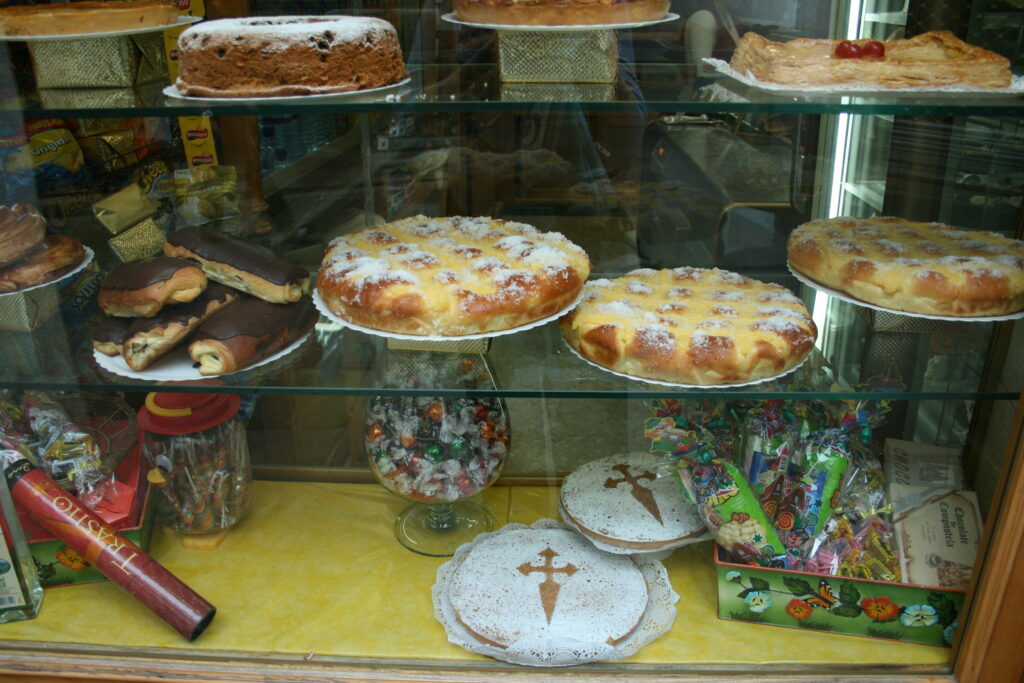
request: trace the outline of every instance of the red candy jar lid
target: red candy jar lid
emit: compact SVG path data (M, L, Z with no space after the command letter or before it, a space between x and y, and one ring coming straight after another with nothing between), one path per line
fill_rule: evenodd
M200 432L218 425L233 417L239 409L241 401L239 395L233 394L155 393L148 393L144 406L139 410L138 421L141 427L148 432L169 435Z

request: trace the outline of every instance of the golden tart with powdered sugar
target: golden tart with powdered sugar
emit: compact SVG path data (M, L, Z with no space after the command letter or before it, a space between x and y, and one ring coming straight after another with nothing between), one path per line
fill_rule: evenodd
M961 317L1004 315L1024 310L1024 242L988 232L959 230L939 223L916 222L894 217L857 218L839 217L809 222L797 227L790 235L787 248L790 267L811 280L865 302L894 310L920 314Z
M338 237L328 245L317 279L316 289L330 311L344 320L377 330L417 335L456 336L509 330L556 314L575 301L591 269L586 253L559 233L542 232L529 225L490 218L429 218L417 216Z
M723 385L747 383L776 376L798 365L812 349L818 332L806 308L794 294L780 285L766 283L724 270L683 267L663 270L639 269L616 279L600 279L587 283L581 303L560 321L564 338L582 357L617 372L636 377L692 385Z

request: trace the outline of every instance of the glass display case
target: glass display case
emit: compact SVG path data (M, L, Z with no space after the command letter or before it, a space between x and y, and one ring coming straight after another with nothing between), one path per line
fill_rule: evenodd
M383 2L252 2L248 8L207 0L204 15L355 14L383 17L397 27L411 80L384 95L202 101L166 93L167 78L123 86L41 88L39 61L18 41L4 42L2 104L4 201L39 205L51 231L75 236L95 254L90 265L54 286L0 296L0 384L6 396L116 394L137 411L153 392L239 395L254 482L246 485L246 516L226 532L206 537L153 527L148 552L218 608L204 634L188 643L110 582L47 588L38 619L0 626L0 674L171 680L480 680L484 677L682 680L747 676L995 681L1019 677L1020 546L1024 525L1024 445L1018 404L1024 384L1020 320L934 320L861 306L804 284L787 267L786 239L796 226L821 217L891 215L1021 238L1024 145L1021 92L774 93L713 72L695 58L727 55L746 29L780 40L801 37L893 38L907 26L931 28L916 3L883 2L671 4L678 20L613 32L615 79L604 82L521 80L502 70L510 36L444 19L451 7ZM539 669L499 661L457 646L435 616L432 588L455 549L434 541L453 525L461 536L560 516L559 486L580 465L617 454L657 451L648 420L704 406L742 429L737 413L770 403L798 413L813 404L876 411L859 445L883 461L898 441L942 451L959 477L951 488L972 491L984 520L977 560L949 596L924 588L858 638L822 617L845 605L860 615L890 599L861 589L838 596L794 577L747 578L707 540L672 549L660 560L679 602L669 630L627 658L560 669ZM819 335L807 362L787 378L739 386L681 387L613 374L574 354L556 321L471 343L434 345L359 332L321 315L310 335L262 365L198 381L188 366L166 375L114 371L93 351L100 282L113 266L160 252L166 234L197 221L268 248L315 274L329 242L340 235L413 216L492 216L560 233L587 251L595 278L614 278L641 268L720 268L788 288L808 308ZM1016 60L1022 12L1010 3L959 3L957 34ZM937 641L927 646L882 627L918 609ZM13 152L26 144L66 153L26 167ZM713 50L695 38L700 11L714 15ZM460 429L444 431L438 415L468 411ZM466 498L477 512L467 521L451 511ZM409 523L408 500L431 503ZM142 471L142 487L167 483ZM544 58L528 62L543 76Z

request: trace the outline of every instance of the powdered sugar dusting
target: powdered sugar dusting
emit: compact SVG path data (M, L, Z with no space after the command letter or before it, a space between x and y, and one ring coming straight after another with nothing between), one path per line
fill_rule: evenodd
M372 17L338 16L281 16L277 17L256 17L209 20L194 25L185 30L178 39L184 44L210 36L241 36L239 43L266 52L282 51L295 42L308 39L312 33L321 36L325 33L330 33L332 42L356 42L367 38L378 40L387 35L396 35L394 28L386 21Z
M653 324L645 324L637 326L637 338L639 342L645 345L656 349L664 353L670 353L675 351L676 347L676 340L673 334L667 329L661 325Z
M617 542L667 544L687 537L701 534L705 528L692 503L679 494L673 477L656 477L664 458L654 454L636 453L608 457L586 463L566 477L560 491L560 502L563 508L584 531L599 534L614 546ZM641 501L647 497L634 495L634 485L650 491L657 516ZM627 483L622 468L637 484ZM606 486L606 482L619 482L612 486Z

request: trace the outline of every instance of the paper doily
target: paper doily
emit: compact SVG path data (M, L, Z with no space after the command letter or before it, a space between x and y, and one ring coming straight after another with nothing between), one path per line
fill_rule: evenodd
M494 532L480 534L474 540L459 547L451 560L439 567L432 590L435 617L444 626L450 642L472 652L510 663L544 667L567 666L590 662L615 660L631 656L643 647L670 630L676 618L675 604L679 599L669 581L667 572L660 561L633 555L631 559L643 575L648 587L648 605L637 629L631 636L617 646L603 645L590 648L589 655L581 657L577 649L567 648L537 655L535 646L525 650L514 645L506 649L484 644L475 638L458 622L447 596L449 580L454 570L478 542L507 530L526 529L571 529L566 524L550 519L541 519L528 526L516 523L509 524Z
M303 102L313 100L340 100L352 102L357 102L363 100L379 101L382 95L390 101L400 95L408 94L401 91L411 82L411 77L407 77L397 83L366 89L343 92L282 96L250 97L212 97L191 96L182 94L174 84L169 85L162 89L162 93L171 100L191 102L244 103L255 103L280 102L284 103Z

